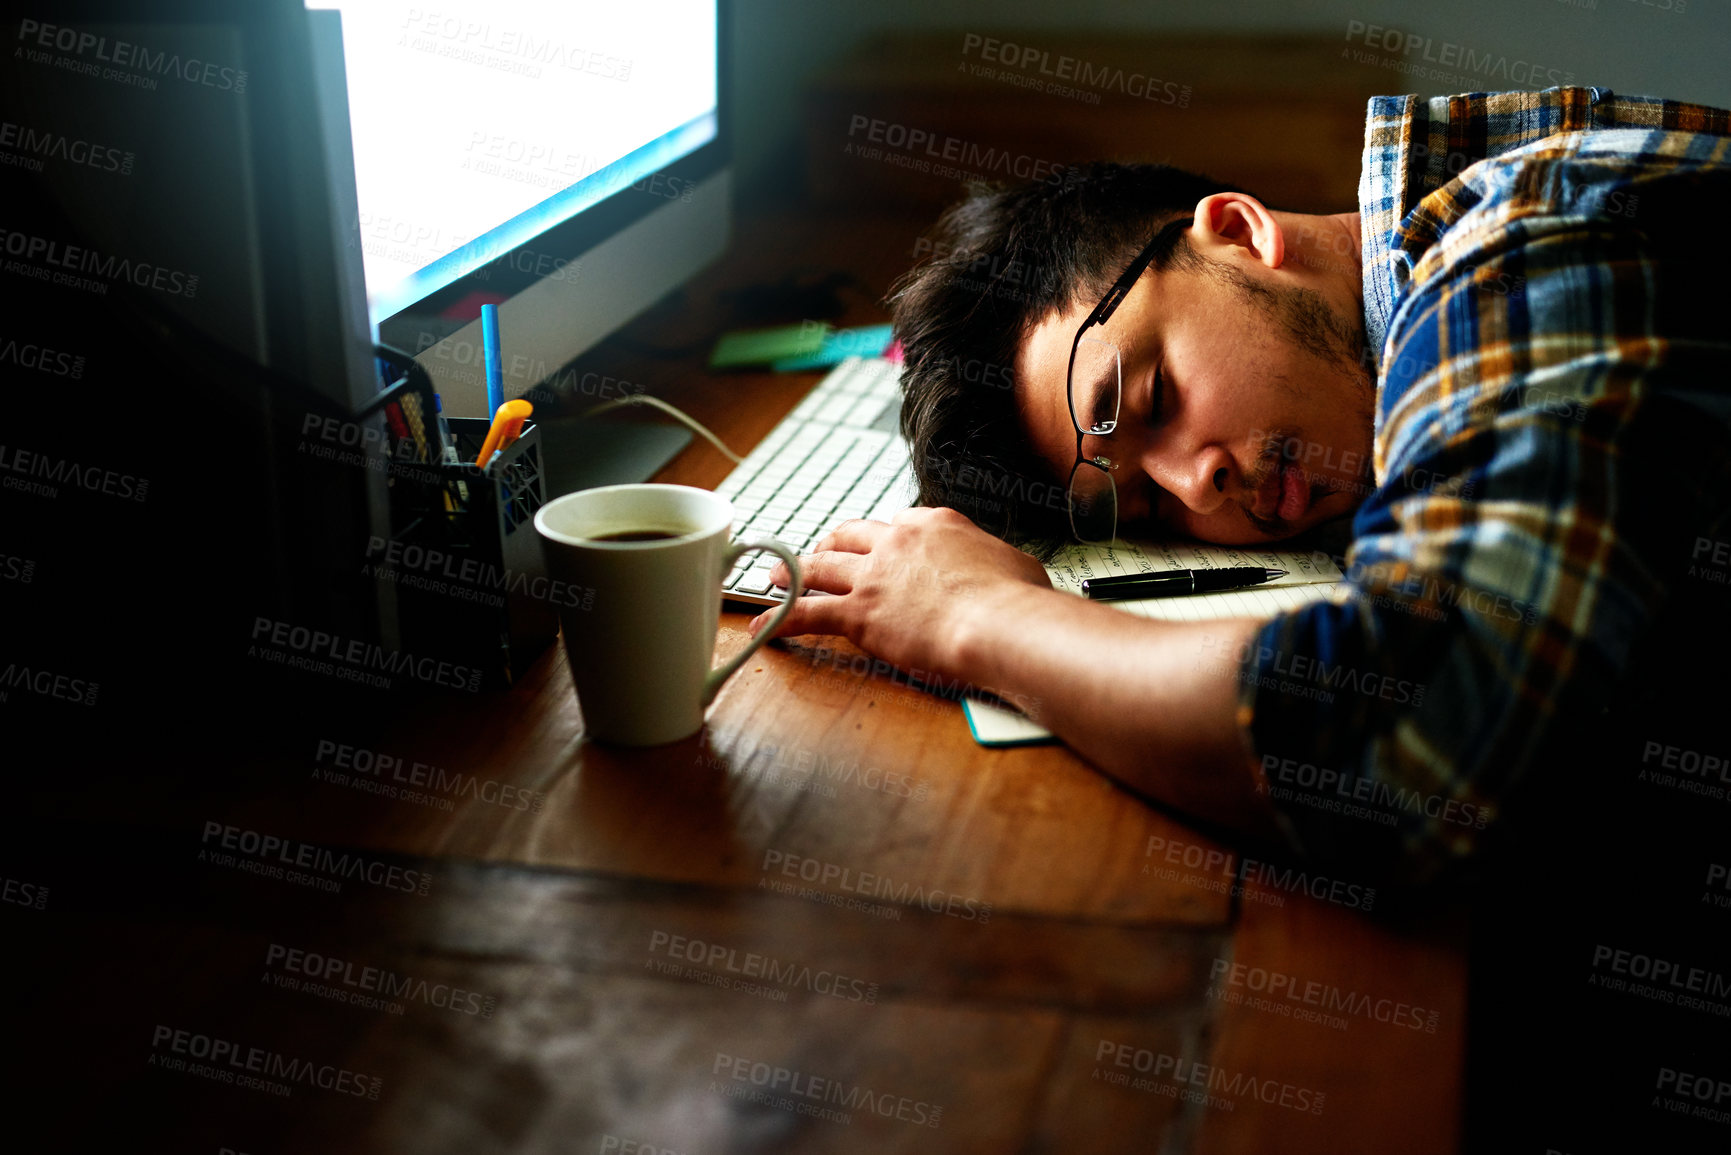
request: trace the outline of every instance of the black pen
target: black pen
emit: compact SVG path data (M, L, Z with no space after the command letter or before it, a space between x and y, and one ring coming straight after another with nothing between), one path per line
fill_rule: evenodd
M1262 584L1286 576L1289 571L1255 567L1228 567L1198 570L1184 569L1086 579L1080 584L1084 596L1093 600L1117 600L1137 598L1155 598L1234 590Z

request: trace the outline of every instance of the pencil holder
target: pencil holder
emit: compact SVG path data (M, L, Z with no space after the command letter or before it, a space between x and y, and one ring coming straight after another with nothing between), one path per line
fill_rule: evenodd
M392 540L385 551L395 563L396 620L401 647L413 653L432 654L481 671L480 686L498 688L516 682L557 635L559 598L583 593L563 590L548 580L532 519L546 498L539 428L529 424L486 470L473 464L490 425L486 420L451 418L448 422L461 464L442 463L393 466L390 483Z

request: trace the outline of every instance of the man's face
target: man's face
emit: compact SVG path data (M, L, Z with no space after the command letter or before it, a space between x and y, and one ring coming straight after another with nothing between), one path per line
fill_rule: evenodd
M1122 363L1122 395L1116 432L1105 438L1085 436L1082 452L1111 459L1118 496L1120 537L1182 536L1223 544L1248 544L1288 537L1350 511L1370 489L1374 384L1363 363L1363 315L1350 303L1305 275L1301 265L1273 269L1233 246L1213 246L1198 255L1210 265L1145 273L1108 322L1085 334L1117 345ZM1073 337L1096 303L1090 299L1061 314L1050 314L1031 331L1019 349L1016 369L1018 413L1035 450L1065 480L1075 458L1075 432L1066 401L1066 371Z

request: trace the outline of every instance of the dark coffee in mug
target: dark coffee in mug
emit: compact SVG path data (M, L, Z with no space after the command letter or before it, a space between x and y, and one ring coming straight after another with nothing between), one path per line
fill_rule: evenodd
M682 533L658 530L627 530L590 536L587 540L602 542L640 542L660 540L669 540L683 535Z

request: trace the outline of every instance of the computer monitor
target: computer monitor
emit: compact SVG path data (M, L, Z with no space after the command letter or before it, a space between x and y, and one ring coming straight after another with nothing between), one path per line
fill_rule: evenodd
M451 0L435 6L386 5L356 0L309 0L309 7L340 9L368 312L381 340L414 353L429 372L449 416L488 416L478 308L487 302L499 304L505 397L515 397L550 378L718 256L728 239L732 193L726 100L727 8L716 0L635 0L627 4L574 4L566 0Z

